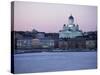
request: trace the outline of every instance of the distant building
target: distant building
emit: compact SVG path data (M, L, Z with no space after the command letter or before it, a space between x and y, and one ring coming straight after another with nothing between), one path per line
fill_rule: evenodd
M86 42L85 44L86 40L83 38L73 38L71 39L63 39L59 40L59 48L64 49L85 49L86 47Z
M37 40L38 39L45 38L45 33L43 32L38 32L36 35Z
M59 42L59 48L62 49L68 49L68 41L63 40L59 40L58 44Z
M38 33L38 32L35 28L34 30L33 28L32 33Z
M97 44L96 40L86 40L86 48L89 49L96 49L97 48Z
M39 39L32 39L32 48L41 48L41 43Z
M22 40L23 36L19 33L15 33L15 37L16 39L20 39L21 38Z
M71 16L69 16L68 21L69 19L68 23L69 22L66 27L66 24L63 25L63 29L59 31L59 38L74 38L78 36L82 36L83 35L81 30L79 30L79 25L75 25L74 22L74 18L71 14Z
M54 48L54 40L52 39L48 39L44 38L46 39L40 39L40 41L42 48Z
M32 39L20 39L16 40L17 49L28 49L32 48Z
M59 39L59 34L57 33L45 33L45 38L57 40L55 39Z

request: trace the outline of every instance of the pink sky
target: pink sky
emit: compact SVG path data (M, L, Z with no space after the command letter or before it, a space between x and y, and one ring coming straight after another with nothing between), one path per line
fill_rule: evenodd
M67 24L68 22L68 18L70 15L71 14L73 15L75 20L75 24L78 24L81 30L84 31L93 31L97 30L97 7L95 6L86 6L76 5L60 4L43 3L26 2L15 1L14 10L14 30L19 31L32 31L30 30L35 29L42 32L59 32L59 30L61 30L63 26L63 24Z

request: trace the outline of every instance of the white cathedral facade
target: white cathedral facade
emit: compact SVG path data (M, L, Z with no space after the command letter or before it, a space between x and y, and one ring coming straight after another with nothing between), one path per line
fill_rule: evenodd
M75 25L74 22L74 18L71 14L68 19L68 24L67 25L65 24L63 25L63 29L59 31L59 38L74 38L78 36L82 36L82 32L83 31L79 30L79 25Z

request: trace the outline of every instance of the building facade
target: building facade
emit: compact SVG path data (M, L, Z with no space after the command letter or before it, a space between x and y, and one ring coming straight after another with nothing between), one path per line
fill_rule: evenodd
M19 39L16 41L17 49L28 49L32 48L32 39Z

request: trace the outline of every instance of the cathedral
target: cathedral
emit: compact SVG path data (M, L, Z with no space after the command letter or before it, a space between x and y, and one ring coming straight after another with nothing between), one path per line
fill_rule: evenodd
M81 30L79 30L79 25L75 25L74 22L74 18L71 14L68 19L68 24L67 25L65 24L63 25L63 29L59 31L59 38L74 38L78 36L82 36L83 35Z

